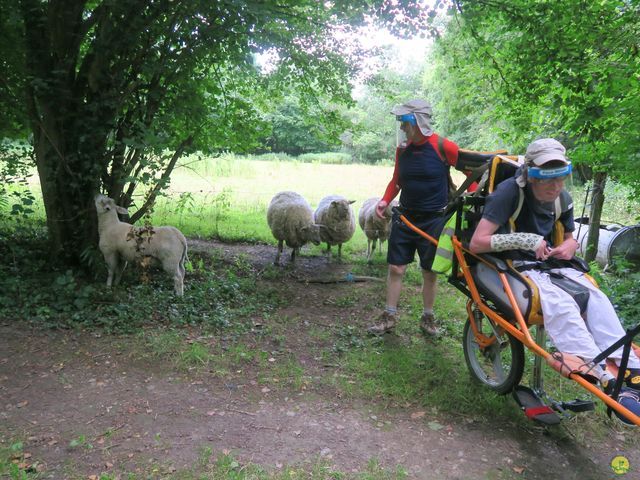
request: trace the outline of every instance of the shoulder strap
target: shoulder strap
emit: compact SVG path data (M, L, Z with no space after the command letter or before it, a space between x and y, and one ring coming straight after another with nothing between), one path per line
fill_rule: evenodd
M524 200L524 196L525 196L522 188L518 188L518 193L519 195L518 199L518 203L516 209L509 219L509 223L511 231L515 232L516 228L515 227L515 222L521 211L523 204Z
M446 165L448 165L448 161L446 155L446 153L444 147L444 139L443 137L438 135L438 139L437 143L438 151L440 158Z

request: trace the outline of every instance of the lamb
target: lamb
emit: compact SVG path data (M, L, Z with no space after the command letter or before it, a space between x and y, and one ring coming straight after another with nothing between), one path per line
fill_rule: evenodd
M341 250L342 244L350 240L354 234L356 225L354 212L351 206L355 201L348 200L344 197L337 195L330 195L323 198L320 202L314 214L315 222L325 226L320 232L321 240L327 243L327 252L330 257L332 245L338 245L338 258L341 258Z
M385 210L383 219L377 216L376 211L376 206L381 199L374 197L366 200L363 204L359 212L359 224L367 238L367 261L371 263L371 257L375 250L377 241L379 241L380 247L380 252L382 249L382 244L388 239L391 228L392 207L399 205L397 201L392 201Z
M295 263L295 256L303 245L309 242L320 245L320 230L321 226L314 224L313 211L308 202L298 193L290 191L284 191L276 194L272 199L267 211L267 221L273 235L278 241L278 248L274 264L279 265L284 243L292 249L290 262Z
M161 265L164 270L173 277L175 295L183 296L183 285L185 274L185 261L187 261L187 245L186 238L177 228L169 226L157 227L135 227L118 219L118 213L124 214L128 213L126 209L116 205L114 200L104 195L100 194L94 198L98 219L99 246L107 264L108 271L107 286L118 285L128 261L137 261L144 265Z

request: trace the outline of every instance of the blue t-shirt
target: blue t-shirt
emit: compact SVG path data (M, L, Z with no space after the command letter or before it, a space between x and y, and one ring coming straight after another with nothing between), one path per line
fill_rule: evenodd
M552 245L552 233L554 224L556 220L554 202L544 203L535 200L529 184L524 189L525 197L520 213L515 220L516 232L524 232L542 235L549 245ZM514 213L518 205L520 188L513 177L499 183L496 190L487 198L482 217L500 226L496 233L511 233L509 224L509 220ZM559 219L567 233L575 230L572 199L570 195L566 190L562 190L560 199L562 208L562 212Z
M434 212L443 210L446 206L448 201L448 180L449 166L442 161L433 147L428 141L420 145L411 144L401 153L398 163L399 172L398 183L401 188L400 205L410 211L423 212Z

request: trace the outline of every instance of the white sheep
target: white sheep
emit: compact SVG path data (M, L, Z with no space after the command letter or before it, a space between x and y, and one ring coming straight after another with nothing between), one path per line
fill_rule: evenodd
M107 286L118 285L128 261L136 261L145 265L161 265L164 270L173 277L175 294L179 296L183 296L183 285L185 274L185 262L187 258L187 245L186 238L177 228L169 226L157 227L137 227L119 220L118 213L124 214L128 213L126 209L116 205L114 200L104 195L100 194L95 196L95 203L98 219L99 247L106 261L108 270Z
M375 250L377 241L379 241L381 252L383 243L389 238L391 227L392 207L397 206L398 202L394 200L386 207L384 214L384 218L380 218L376 213L376 206L381 199L374 197L366 200L363 204L359 212L359 225L364 232L367 238L367 261L371 262L371 257Z
M348 200L344 197L337 195L330 195L323 198L320 202L314 214L315 223L325 226L320 230L320 237L322 241L327 243L327 252L330 256L331 245L338 245L338 257L341 257L341 250L342 244L350 240L354 234L356 226L354 213L351 206L355 201Z
M313 211L308 202L298 193L290 191L284 191L276 194L271 201L267 211L267 221L273 235L278 241L278 249L274 263L278 266L284 243L292 249L290 262L294 263L296 254L304 244L311 242L317 245L320 243L320 225L314 224Z

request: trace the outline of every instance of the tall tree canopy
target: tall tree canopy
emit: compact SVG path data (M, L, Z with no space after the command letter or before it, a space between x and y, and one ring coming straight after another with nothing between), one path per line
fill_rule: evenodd
M407 31L429 18L419 2L404 1L334 0L326 3L313 0L188 1L156 0L123 1L101 0L0 0L2 41L0 48L0 103L5 113L0 121L0 132L16 135L29 130L47 217L47 224L54 251L65 253L71 261L77 261L82 251L96 240L96 230L92 196L101 189L128 207L138 186L146 184L146 199L132 220L139 218L169 178L174 165L184 151L197 148L211 150L251 148L262 123L261 111L269 106L265 102L293 89L337 102L350 101L348 79L358 65L359 49L340 40L350 28L372 18L392 22L395 29ZM264 76L254 62L254 53L270 52L277 58L276 69ZM332 123L330 111L317 120Z
M550 2L535 0L458 0L456 14L445 35L438 43L437 57L440 70L433 77L432 85L439 83L439 95L450 109L449 120L453 126L457 116L460 131L470 130L462 125L475 117L473 130L489 122L512 147L521 150L536 135L558 135L571 148L574 161L587 163L597 170L605 170L619 179L636 187L636 194L640 196L640 184L631 166L640 150L640 136L636 127L640 119L640 5L637 1L621 0L594 2L583 0L557 0Z
M478 132L479 139L486 137L487 125L491 125L514 151L522 151L530 141L539 136L554 136L569 146L573 163L587 165L594 170L595 197L590 215L592 224L599 224L603 189L607 174L632 187L635 196L640 198L640 175L635 167L640 151L640 55L640 4L634 0L610 0L602 2L583 0L558 0L550 1L528 0L455 0L456 14L445 35L438 44L437 61L440 67L431 84L448 110L445 114L449 127L470 141L469 133ZM597 245L597 229L590 229L589 245ZM593 248L588 260L596 254Z

